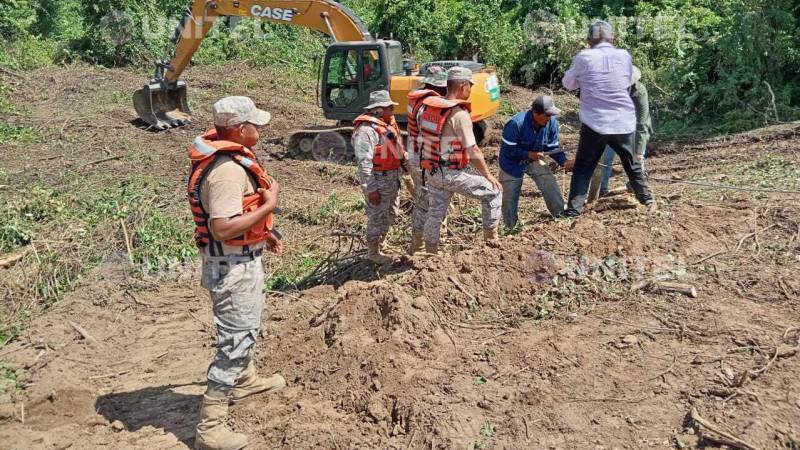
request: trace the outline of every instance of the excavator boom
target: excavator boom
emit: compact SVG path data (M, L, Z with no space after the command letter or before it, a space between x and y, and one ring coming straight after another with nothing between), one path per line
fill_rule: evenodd
M312 28L330 36L336 41L374 41L364 23L348 8L334 1L318 0L195 0L183 16L174 36L175 51L170 60L156 62L156 74L149 84L134 93L133 102L139 117L153 128L161 130L184 125L192 119L186 96L186 84L178 79L220 16L230 16L260 19L271 22Z

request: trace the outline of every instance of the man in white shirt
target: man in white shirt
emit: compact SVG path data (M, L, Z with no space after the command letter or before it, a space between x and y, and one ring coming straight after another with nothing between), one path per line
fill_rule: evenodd
M564 216L577 217L586 203L590 180L606 146L610 147L618 154L638 200L652 211L656 210L656 203L648 185L641 163L634 155L636 123L636 109L628 91L633 79L633 60L628 52L613 46L614 34L612 26L605 21L597 21L589 29L587 40L590 48L582 51L574 58L571 68L567 71L562 81L565 88L569 90L580 89L581 99L580 117L582 124L568 203Z

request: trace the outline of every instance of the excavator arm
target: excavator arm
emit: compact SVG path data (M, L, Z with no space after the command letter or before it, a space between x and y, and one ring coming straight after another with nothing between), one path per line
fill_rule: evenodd
M173 41L175 45L174 53L170 60L157 62L155 76L150 83L134 93L134 106L140 118L153 128L160 130L183 125L192 119L186 96L186 84L178 79L220 16L229 16L259 19L275 23L305 27L317 30L330 36L337 42L346 41L374 41L364 23L347 7L334 1L322 0L195 0L184 15L176 31Z

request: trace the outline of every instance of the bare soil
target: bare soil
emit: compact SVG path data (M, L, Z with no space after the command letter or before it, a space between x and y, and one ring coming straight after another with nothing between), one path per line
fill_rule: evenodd
M333 252L319 276L302 291L270 294L256 363L263 373L282 372L290 386L276 395L257 397L233 408L231 425L251 438L252 448L620 449L659 448L725 448L792 449L800 448L800 280L800 206L795 195L704 189L682 184L654 183L661 209L651 216L637 209L589 212L576 221L547 221L544 204L527 181L521 217L529 224L522 233L504 238L501 250L480 248L471 202L457 203L448 226L448 255L430 259L404 259L383 272L358 259L359 245L329 226L303 222L302 209L315 208L335 190L357 199L353 167L280 158L288 131L321 119L302 89L275 85L255 91L237 87L245 78L270 79L270 72L239 68L192 68L190 81L198 120L186 129L151 134L135 127L132 108L124 102L103 102L115 92L131 92L142 80L134 73L77 66L47 71L25 82L10 80L31 112L14 120L40 127L48 142L0 157L19 184L56 178L67 169L148 174L175 185L176 198L167 202L169 208L181 208L185 175L184 146L207 125L211 100L226 93L247 93L273 113L274 125L260 154L282 185L288 249L313 246ZM65 299L34 320L18 340L0 349L4 363L24 369L23 389L0 397L0 447L9 449L122 448L191 448L207 365L215 348L209 297L198 285L196 266L168 275L145 277L128 268L125 258L109 257ZM652 177L746 185L760 180L769 186L798 190L798 179L775 179L785 168L798 169L798 123L743 136L664 148L647 162ZM646 282L659 280L696 286L698 298L654 290ZM104 153L128 155L87 169L76 162L103 158ZM514 88L508 95L513 104L525 105L534 93ZM576 123L567 121L564 142L575 143ZM782 162L779 168L756 164L767 157ZM405 230L392 238L397 246L405 240ZM358 212L341 220L364 220ZM43 167L38 161L62 155ZM569 179L559 178L566 193Z

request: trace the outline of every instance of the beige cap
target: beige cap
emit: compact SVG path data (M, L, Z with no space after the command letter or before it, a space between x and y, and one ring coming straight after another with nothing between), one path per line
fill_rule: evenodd
M472 81L473 73L470 69L465 67L455 66L450 69L447 74L447 81L468 81L472 84L475 84L473 80Z
M215 126L229 127L245 123L250 123L257 126L263 126L268 124L271 119L271 113L258 109L255 104L250 98L242 96L233 96L223 98L214 104L212 109Z
M370 104L365 107L364 110L369 110L380 107L398 106L399 104L392 100L389 92L385 90L370 92L369 102Z

